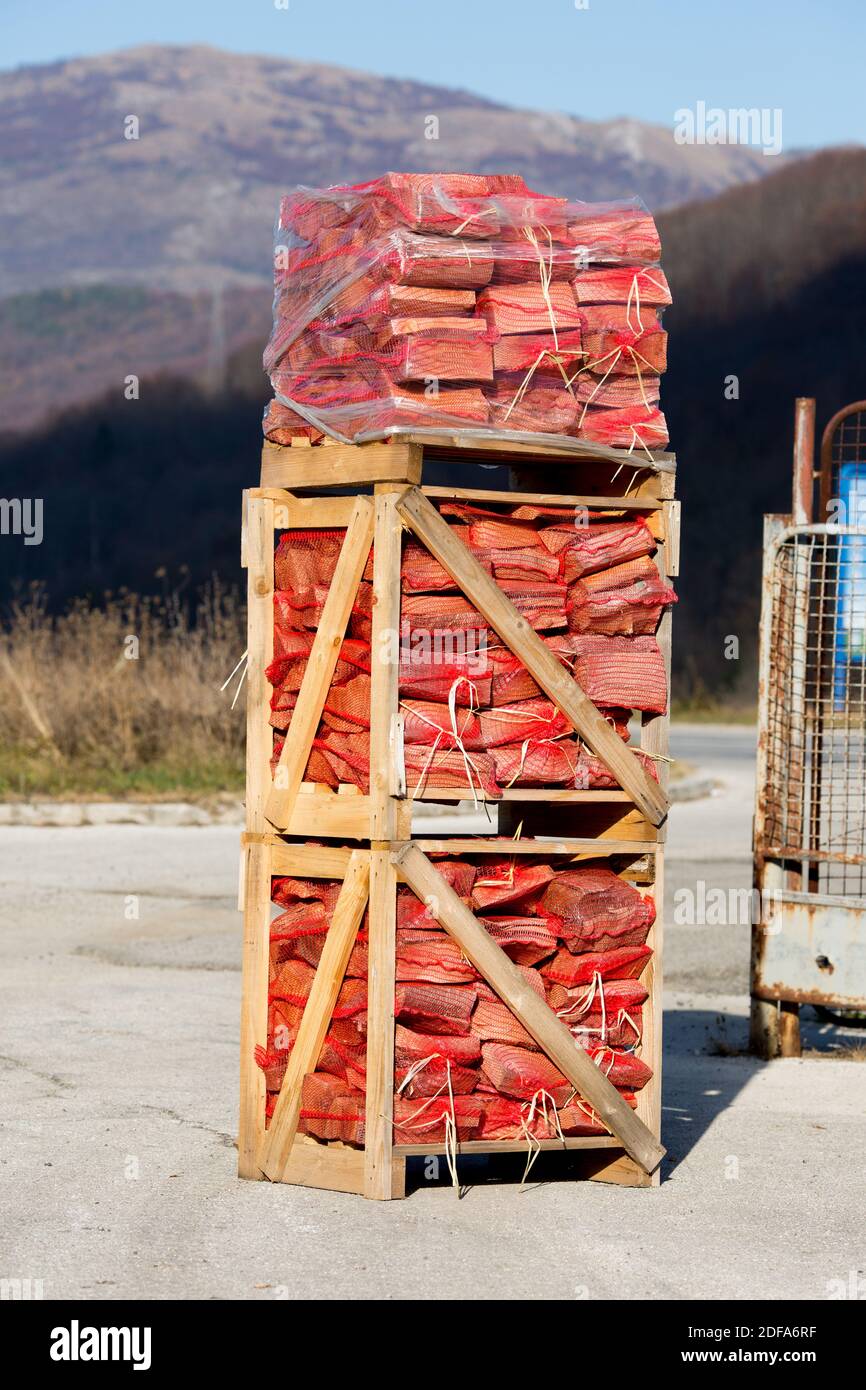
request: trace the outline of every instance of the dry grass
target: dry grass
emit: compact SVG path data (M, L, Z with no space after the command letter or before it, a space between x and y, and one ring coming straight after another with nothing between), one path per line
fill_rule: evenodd
M219 690L245 647L243 611L237 596L214 585L191 607L176 597L149 599L123 593L108 597L101 607L79 600L58 618L48 614L44 593L37 589L12 605L0 636L0 797L11 799L41 796L184 798L241 788L243 777L243 697L232 712L230 694Z

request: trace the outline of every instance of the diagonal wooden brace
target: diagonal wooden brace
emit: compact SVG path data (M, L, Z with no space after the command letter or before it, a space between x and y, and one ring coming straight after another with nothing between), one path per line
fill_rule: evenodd
M575 1039L569 1030L544 1001L538 997L515 966L421 850L415 844L406 844L392 856L398 871L444 929L456 940L462 951L552 1061L620 1141L628 1154L649 1174L658 1166L666 1151Z
M419 489L408 488L396 503L398 512L508 647L521 661L536 681L590 748L603 762L644 815L655 825L663 823L669 808L662 788L651 778L633 753L611 728L590 699L476 559Z
M345 974L348 962L368 900L369 884L369 855L361 850L352 852L293 1048L289 1055L286 1070L270 1125L261 1143L257 1157L258 1165L265 1176L272 1181L282 1181L291 1155L299 1120L304 1076L315 1069Z
M288 828L337 662L347 625L372 544L374 525L374 507L371 498L359 495L355 503L304 673L296 704L265 809L268 819L281 830Z

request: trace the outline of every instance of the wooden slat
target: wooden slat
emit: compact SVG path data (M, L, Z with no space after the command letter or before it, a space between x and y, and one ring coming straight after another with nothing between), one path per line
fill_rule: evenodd
M502 839L451 838L421 838L414 841L425 853L468 854L492 854L498 856L530 855L535 856L604 857L626 854L642 855L656 852L656 846L637 841L572 838L557 840L514 840L504 843Z
M567 1136L562 1140L556 1139L535 1141L532 1147L545 1151L623 1149L620 1141L615 1137L601 1135L597 1136ZM527 1153L527 1139L515 1140L486 1140L458 1142L455 1149L458 1155L467 1154ZM405 1157L443 1154L447 1152L445 1143L394 1145L394 1153Z
M399 703L399 639L401 608L401 579L402 525L395 508L399 493L382 484L375 490L375 533L371 643L370 724L370 766L371 838L378 840L390 840L396 835L396 810L392 790Z
M325 1144L299 1137L295 1141L281 1181L286 1183L327 1190L360 1195L363 1191L363 1152L359 1149L354 1149L335 1144Z
M589 698L536 633L420 490L414 487L403 493L396 505L401 515L509 648L519 658L541 688L558 707L595 754L601 758L619 784L654 824L660 824L667 815L667 800L659 785L653 781Z
M269 688L265 675L273 651L273 502L244 496L241 552L247 571L247 669L245 683L246 709L246 784L245 813L247 830L258 834L266 830L265 804L270 785L271 728L268 723ZM243 1178L261 1177L254 1157L264 1129L265 1086L263 1073L255 1061L254 1048L267 1042L267 995L270 906L269 850L264 846L247 845L243 849L243 921L239 1132L238 1139L238 1173Z
M680 500L668 500L663 503L665 523L665 560L667 572L670 577L675 577L679 575L681 511Z
M476 791L477 800L492 805L514 802L534 802L546 804L564 803L602 805L610 803L633 805L633 799L628 793L621 790L582 790L556 787L546 788L507 788L497 797L485 797L482 792ZM413 793L413 799L427 801L471 801L467 788L426 786Z
M368 901L369 881L369 855L359 850L351 854L295 1041L291 1051L271 1122L259 1149L259 1167L270 1181L281 1181L289 1159L297 1130L304 1076L315 1069L343 980L351 951Z
M637 498L606 495L588 496L550 492L509 491L443 486L425 486L421 489L426 497L444 500L490 502L504 503L515 506L525 503L542 506L561 506L565 508L584 508L591 510L625 512L651 512L661 509L664 505L661 500L653 501L646 497Z
M556 1066L577 1089L628 1152L648 1174L654 1172L666 1151L580 1046L567 1027L534 992L513 962L509 959L417 845L407 844L394 853L394 862L416 894L445 929L453 936L466 956Z
M345 847L274 843L271 849L271 870L273 874L304 878L344 879L353 852Z
M676 455L667 451L652 451L652 461L642 452L619 449L566 436L546 436L537 442L526 442L503 433L495 435L488 430L469 428L447 432L439 426L430 431L398 427L391 432L393 448L399 443L415 443L423 446L433 454L456 450L485 457L523 457L545 461L570 462L574 465L599 461L643 470L674 474L676 469ZM355 447L371 448L374 440Z
M238 1173L241 1178L261 1179L256 1154L264 1132L266 1090L264 1073L255 1061L255 1047L267 1045L267 1035L270 904L270 851L268 846L252 844L246 847L246 867L244 897L240 1039L240 1097L238 1151Z
M373 536L374 510L372 502L367 497L357 497L309 656L266 808L267 817L278 827L285 829L290 821L325 701L334 673L349 617L369 554Z
M270 500L248 497L246 501L242 539L242 554L247 566L247 664L245 681L246 715L246 829L262 831L267 828L265 806L271 783L270 770L274 732L268 722L270 689L265 672L273 657L273 519L274 505Z
M370 1199L389 1200L393 1193L394 1008L396 939L396 871L388 850L374 849L370 853L370 903L368 949L368 1000L366 1068L365 1195Z
M274 520L275 530L314 528L330 528L343 529L348 526L354 504L354 496L325 496L299 497L284 489L276 488L249 489L249 495L254 498L261 497L273 502L275 507Z
M292 449L266 441L262 453L261 484L263 488L319 488L356 485L391 481L412 483L421 480L421 448L411 443L371 443L361 446L336 444L328 448Z

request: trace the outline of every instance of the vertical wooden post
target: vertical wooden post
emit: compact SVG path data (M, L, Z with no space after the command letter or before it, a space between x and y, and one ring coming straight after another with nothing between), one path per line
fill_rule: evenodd
M382 484L375 487L374 569L371 644L370 776L371 840L388 841L396 836L396 808L393 794L395 741L399 703L399 640L401 597L401 557L402 523L396 508L396 501L403 489L398 485Z
M268 720L268 688L265 671L273 656L273 593L274 501L245 496L241 557L248 569L247 667L246 688L246 830L261 833L266 827L264 806L270 789L270 762L273 735ZM255 1155L264 1133L265 1079L253 1056L256 1045L266 1046L270 907L270 849L263 844L247 844L244 878L244 932L242 970L240 1097L238 1154L238 1175L245 1178L261 1178Z
M364 1193L367 1198L386 1200L399 1193L394 1191L393 1133L395 956L396 952L396 872L388 849L374 848L370 854L370 887L368 955L368 1000Z

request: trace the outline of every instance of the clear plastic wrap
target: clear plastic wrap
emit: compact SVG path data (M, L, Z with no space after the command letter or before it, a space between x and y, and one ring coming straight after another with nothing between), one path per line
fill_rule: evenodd
M518 175L389 174L366 184L317 190L300 188L282 198L276 227L274 323L264 362L275 393L263 420L266 437L280 444L301 437L359 442L404 429L553 435L647 454L668 444L667 428L659 404L659 379L666 366L666 334L660 322L671 293L659 262L660 244L653 218L638 201L590 205L532 192Z

